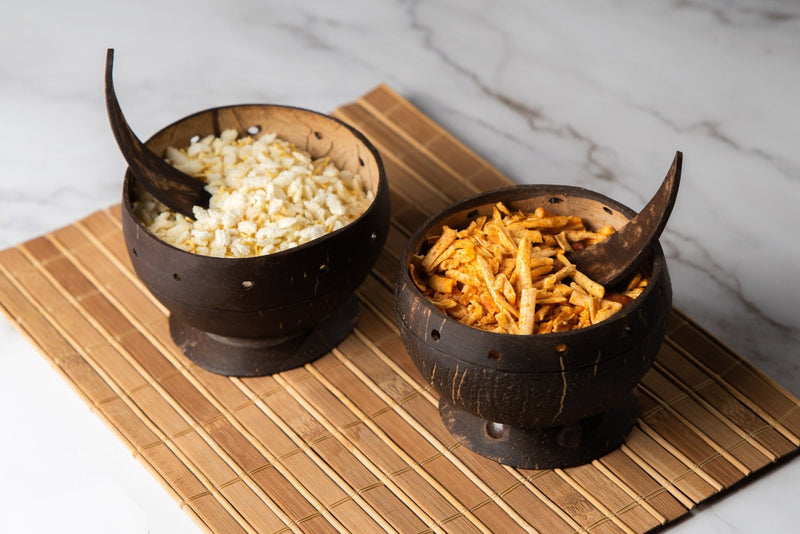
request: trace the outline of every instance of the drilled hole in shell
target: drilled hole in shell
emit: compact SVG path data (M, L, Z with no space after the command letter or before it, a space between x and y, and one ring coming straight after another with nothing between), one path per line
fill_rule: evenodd
M327 274L329 270L329 266L326 264L324 264L319 267L319 273L325 275L323 274Z
M377 238L377 234L378 233L374 232L370 235L370 241L374 242Z
M557 197L552 197L547 201L551 204L557 204L563 202L563 198Z
M134 257L138 257L138 253L136 249L134 247L132 250L132 253Z
M249 280L246 280L241 283L242 290L248 291L254 287L254 282Z
M497 350L490 350L488 354L488 358L491 360L495 361L500 360L501 356L501 353Z
M604 206L603 209L607 214L612 215L613 215L614 211L609 208Z
M322 135L319 131L315 131L314 134L314 135L318 140L322 139L323 136Z
M181 276L177 273L173 273L173 279L178 282L181 281Z
M505 429L505 425L500 423L492 422L487 422L485 426L485 432L488 438L495 440L501 439L506 435Z
M189 143L192 144L196 143L200 140L200 136L199 135L195 135L190 138Z
M562 343L562 344L557 345L555 348L556 352L562 355L566 353L568 349L567 345Z
M478 209L474 209L470 211L469 211L466 216L469 219L471 219L477 216L479 212Z
M435 329L431 331L430 337L435 341L439 341L439 340L441 336L439 331Z
M254 135L258 134L261 130L261 127L257 125L252 125L254 126L251 126L246 130L249 135Z
M363 159L359 157L358 159L360 166L364 167L365 165L365 163Z
M625 325L624 329L623 330L624 334L622 335L626 336L626 337L631 335L633 331L633 327L630 325Z

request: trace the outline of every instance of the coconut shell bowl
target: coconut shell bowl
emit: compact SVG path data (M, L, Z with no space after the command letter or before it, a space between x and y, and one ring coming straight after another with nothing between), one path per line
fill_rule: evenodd
M424 254L445 225L462 230L475 218L486 214L491 220L492 206L501 201L511 210L531 212L542 205L552 215L579 215L591 230L609 225L619 230L636 214L631 209L598 193L575 187L525 184L482 194L458 203L431 217L410 239L400 261L395 290L395 308L401 337L412 359L423 377L439 395L439 413L447 429L461 444L495 461L516 467L537 469L566 467L587 463L618 447L632 429L640 409L634 389L655 358L665 335L672 291L663 251L656 240L640 266L650 281L643 293L611 317L588 327L557 333L522 335L489 332L459 323L432 304L413 283L409 269L413 255Z
M304 109L269 105L240 105L206 110L184 118L162 129L145 143L156 155L163 155L167 146L186 147L195 136L217 135L229 128L258 137L261 133L274 133L316 157L328 156L337 167L359 174L375 198L366 212L349 225L291 249L262 256L242 258L224 258L204 256L185 251L163 242L146 229L134 214L132 205L136 194L136 179L129 168L123 184L122 223L126 246L137 277L168 310L171 336L178 347L191 361L212 372L233 376L256 376L270 374L300 366L322 356L349 334L358 318L358 306L353 293L368 274L383 247L388 230L390 211L388 185L379 154L366 138L351 127L331 117Z

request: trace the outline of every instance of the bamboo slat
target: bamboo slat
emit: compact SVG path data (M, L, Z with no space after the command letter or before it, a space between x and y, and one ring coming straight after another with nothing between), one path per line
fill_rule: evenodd
M410 234L429 214L471 194L510 184L510 180L385 85L332 113L357 127L379 148L386 166L392 194L392 223L384 252L357 294L362 314L352 334L327 355L303 367L266 377L240 379L217 376L189 363L171 342L164 309L145 289L132 272L121 234L119 205L95 213L68 226L0 252L0 309L52 364L204 531L217 532L569 532L644 533L686 515L695 505L792 453L800 447L800 401L674 309L665 345L638 389L644 410L624 446L586 465L562 470L518 470L492 462L463 447L447 432L438 415L436 395L419 376L400 340L393 315L392 286L400 255Z

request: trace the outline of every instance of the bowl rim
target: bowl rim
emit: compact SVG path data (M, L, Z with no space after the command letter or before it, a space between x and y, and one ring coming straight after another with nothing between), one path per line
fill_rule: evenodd
M547 184L517 184L479 193L461 200L428 217L424 223L409 238L400 258L398 280L404 283L395 283L395 291L400 291L403 285L407 291L413 291L431 314L442 320L441 324L447 323L448 329L455 328L457 332L479 332L488 339L510 339L521 340L526 338L556 341L566 340L589 335L596 330L607 329L624 320L627 315L641 308L645 299L654 289L657 284L649 283L638 297L625 306L630 307L625 315L618 313L592 325L566 331L541 334L513 334L488 331L466 325L447 315L429 301L416 286L413 282L408 271L409 259L426 235L444 220L458 213L479 207L491 205L502 200L509 194L523 191L540 192L558 191L564 193L580 193L583 197L609 204L629 219L637 214L631 208L601 193L578 186ZM649 277L650 282L657 280L666 272L666 258L658 240L651 249L652 265Z
M346 225L340 228L292 248L263 255L240 257L222 257L197 254L180 248L160 239L146 227L133 211L132 190L137 180L130 167L126 167L123 182L122 209L131 219L146 235L172 250L189 255L193 258L202 258L210 260L232 261L263 260L267 258L281 258L299 250L320 245L334 238L366 218L377 209L378 199L384 195L388 195L388 181L382 159L377 149L366 136L353 126L333 116L313 110L297 106L263 103L251 103L216 106L192 113L174 121L156 131L145 141L146 145L158 136L182 122L203 114L238 108L251 107L285 109L307 113L322 117L348 129L358 141L362 142L375 160L378 170L378 184L372 201L366 210L357 218Z

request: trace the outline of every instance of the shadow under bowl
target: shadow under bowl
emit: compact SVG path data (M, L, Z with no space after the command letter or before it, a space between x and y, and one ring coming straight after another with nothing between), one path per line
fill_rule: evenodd
M501 200L509 209L532 212L541 205L552 215L580 215L591 230L610 225L619 230L635 213L624 205L597 193L577 187L546 185L524 185L505 188L466 199L429 218L409 241L401 257L395 285L395 310L401 337L411 357L423 377L440 395L440 413L447 428L462 444L501 463L527 468L564 467L586 463L621 445L634 423L639 411L634 389L656 356L665 336L667 319L671 308L671 283L662 249L658 243L641 267L650 280L644 292L615 315L595 325L565 332L530 335L516 335L488 332L462 324L442 312L418 290L408 272L412 256L424 252L430 237L440 235L443 224L459 230L481 215L491 216L492 206Z
M209 371L234 376L256 376L270 374L303 365L325 354L351 331L358 317L358 307L353 295L376 261L387 237L390 213L389 189L380 156L370 142L355 129L333 117L298 108L268 105L241 105L210 109L186 117L161 130L145 143L157 154L163 154L167 146L186 147L195 136L217 135L230 127L244 134L272 133L317 157L329 156L337 167L359 174L376 197L365 213L347 226L289 250L256 257L240 258L210 257L187 252L162 241L144 227L133 211L136 179L128 169L123 186L122 225L127 250L137 276L170 313L170 329L173 340L188 358Z

